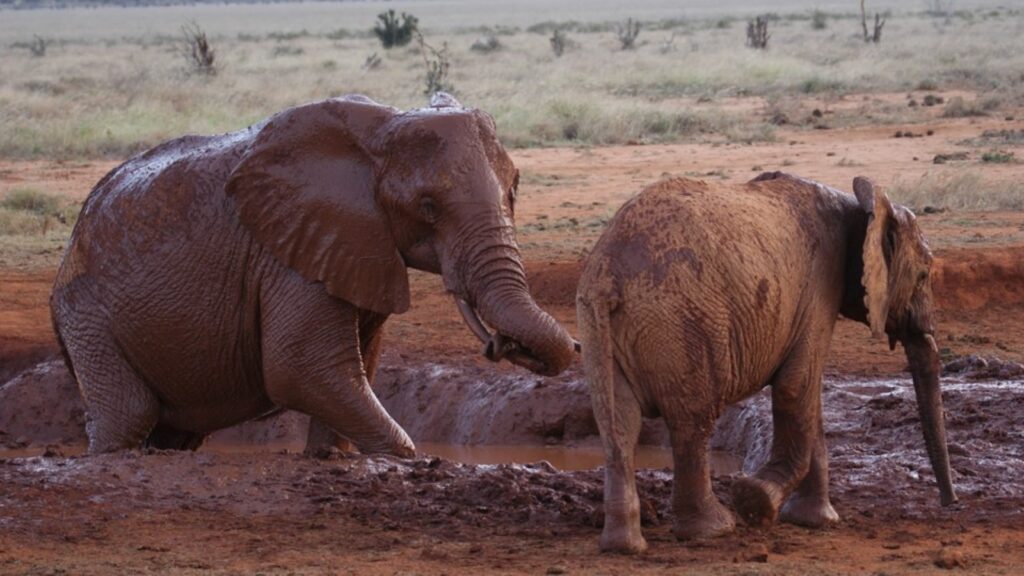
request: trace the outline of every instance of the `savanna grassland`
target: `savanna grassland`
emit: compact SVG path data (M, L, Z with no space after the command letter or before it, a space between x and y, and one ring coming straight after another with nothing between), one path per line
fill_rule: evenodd
M511 148L564 147L585 150L603 146L674 143L705 145L785 145L797 134L860 127L900 128L945 119L999 119L1005 123L952 143L969 150L943 166L895 174L895 196L920 209L927 205L975 209L1018 209L1024 202L1014 174L1023 137L1012 119L1024 102L1023 9L982 2L877 3L867 9L888 15L880 44L863 42L856 2L800 3L696 2L684 7L663 0L627 6L614 2L558 3L554 8L536 0L500 3L461 1L441 2L365 2L76 8L59 10L0 10L0 159L12 161L119 160L178 134L234 131L293 104L354 92L403 108L425 104L427 58L416 42L386 51L371 31L377 13L388 7L417 14L427 44L446 53L450 72L441 82L466 104L486 109L496 118L503 141ZM66 236L75 211L39 223L40 207L16 213L9 198L0 205L0 234L24 236L28 230ZM206 31L215 57L213 74L201 73L189 62L182 29L191 23ZM758 12L771 14L769 49L756 51L745 46L746 19ZM642 24L634 49L623 51L616 31L633 16ZM23 179L0 182L0 194L55 193ZM727 174L735 167L666 171L670 174ZM830 160L843 169L864 166L866 160L843 156ZM556 28L564 33L564 54L556 57L550 40ZM474 42L493 36L494 49L474 50ZM787 156L776 167L795 170L800 164Z
M831 3L836 12L818 11L822 29L815 29L812 10L778 13L771 23L769 50L761 51L744 47L746 17L732 13L745 2L726 2L717 16L655 2L654 9L608 9L615 3L588 3L577 15L559 8L551 12L524 0L518 13L507 7L491 16L488 3L412 3L406 7L417 15L429 45L449 48L450 74L446 84L465 102L494 114L506 144L515 147L702 141L771 142L781 113L793 112L807 96L835 99L848 95L933 90L968 90L974 94L957 114L990 113L1024 104L1024 55L1018 40L1024 30L1024 9L966 8L943 17L918 11L890 14L880 45L863 42L855 3ZM417 45L385 50L371 33L376 3L340 3L0 12L0 105L0 154L7 158L120 157L181 133L233 131L288 106L333 95L361 93L402 108L424 104L425 65ZM195 74L184 56L180 25L193 21L207 31L216 57L216 75ZM831 126L919 121L924 113L897 101L866 114L851 109L828 119ZM643 23L635 50L621 50L615 27L630 16ZM555 28L565 29L568 47L562 57L555 57L549 40ZM491 52L473 51L474 40L494 34L499 46ZM51 43L41 58L26 48L37 36ZM728 98L751 97L750 105L737 109ZM811 124L798 114L790 122ZM593 22L594 12L609 19ZM367 64L375 53L380 63Z

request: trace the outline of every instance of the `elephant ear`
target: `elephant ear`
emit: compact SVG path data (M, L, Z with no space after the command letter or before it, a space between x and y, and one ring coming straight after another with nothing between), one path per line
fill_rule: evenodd
M863 247L863 268L862 283L866 292L864 303L868 311L869 326L875 338L884 335L890 302L889 279L889 264L893 249L890 231L894 218L892 205L885 193L876 190L870 179L858 177L853 180L854 192L862 209L869 214L868 224Z
M397 113L394 109L381 106L364 97L327 100L290 109L275 115L261 128L227 182L226 193L235 200L242 225L281 262L309 280L323 282L328 293L362 308L385 314L405 312L409 307L409 287L405 263L395 244L386 215L376 202L375 164L370 148L380 127Z

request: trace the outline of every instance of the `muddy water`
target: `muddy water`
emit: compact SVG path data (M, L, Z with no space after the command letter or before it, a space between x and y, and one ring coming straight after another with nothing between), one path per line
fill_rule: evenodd
M600 447L594 446L568 447L559 445L550 446L496 445L451 445L428 443L420 443L416 446L421 454L437 456L449 460L470 464L522 464L546 461L556 469L569 471L594 469L604 465L605 459L603 451ZM652 446L638 446L636 452L636 467L649 469L672 468L672 452L667 448ZM724 452L712 451L710 456L714 475L726 475L741 470L742 459Z
M570 471L595 469L604 465L605 458L602 449L597 446L585 446L471 445L455 445L436 443L418 443L417 448L420 456L436 456L450 461L468 464L529 464L546 462L557 470ZM264 445L248 445L213 442L204 445L199 452L220 454L289 453L300 453L304 446L297 443L279 443ZM636 466L641 469L660 469L672 467L672 454L668 448L650 446L638 446L636 453ZM75 445L53 449L47 454L47 448L40 447L6 450L0 450L0 459L35 457L44 455L69 457L85 454L85 446ZM742 458L722 451L711 451L710 458L714 475L726 475L739 471L742 466Z

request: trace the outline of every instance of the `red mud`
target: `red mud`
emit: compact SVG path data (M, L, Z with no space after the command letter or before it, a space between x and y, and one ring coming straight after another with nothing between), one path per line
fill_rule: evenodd
M902 350L891 352L859 323L840 321L833 339L825 404L833 502L843 521L829 530L815 531L784 525L764 529L740 526L735 534L711 541L681 545L671 537L670 475L667 469L644 470L639 477L649 552L633 559L598 554L601 479L599 470L566 473L537 466L469 466L425 457L410 461L357 457L314 460L282 452L129 453L96 457L61 457L58 453L80 442L83 419L70 379L56 358L47 303L55 267L51 254L26 269L0 265L0 384L46 358L54 359L17 379L17 407L0 398L0 445L55 445L49 457L0 459L0 573L395 573L638 574L690 571L709 573L933 573L940 564L965 567L972 573L1018 573L1024 564L1024 439L1020 425L1024 396L1020 382L946 380L946 406L951 458L961 503L943 510L927 464ZM641 186L665 175L718 172L727 180L750 179L754 163L768 171L779 166L845 189L854 175L864 173L883 183L934 169L923 160L987 129L1006 127L995 119L935 121L935 138L893 140L891 127L786 133L776 145L685 145L517 151L514 159L524 176L517 213L531 287L538 301L575 334L574 296L579 256L598 237L605 217ZM597 443L577 365L559 378L544 379L506 365L488 364L436 277L412 274L412 310L388 322L377 390L386 406L418 441L571 445ZM939 339L946 360L974 355L1024 362L1024 213L947 213L919 217L935 252ZM0 167L0 186L30 183L80 200L111 164L6 163ZM735 453L748 469L763 458L769 431L766 402L761 398L729 412L714 439L715 447ZM253 423L216 435L220 445L291 443L305 431L302 419L289 416L272 422ZM664 442L662 429L651 421L643 437L649 445ZM718 475L714 489L727 504L731 475ZM986 167L986 176L1014 178L1019 167ZM976 360L964 360L965 370L992 377Z
M596 546L601 520L601 471L559 472L547 465L473 466L432 458L409 460L359 456L314 460L292 454L134 452L92 457L44 457L0 460L0 572L102 574L114 572L315 573L578 573L649 574L696 569L708 573L883 573L932 572L941 557L955 557L974 573L1015 573L1024 562L1020 539L1023 524L1020 445L1024 439L1015 425L1024 403L1020 388L991 384L969 390L958 384L944 394L949 417L950 448L961 504L941 509L921 444L912 392L903 386L842 382L829 387L826 418L832 465L832 500L843 521L834 528L818 532L787 525L764 528L740 526L735 534L709 541L681 545L671 535L670 470L641 470L639 480L644 530L652 549L638 558L600 555ZM731 475L715 479L715 492L728 505Z

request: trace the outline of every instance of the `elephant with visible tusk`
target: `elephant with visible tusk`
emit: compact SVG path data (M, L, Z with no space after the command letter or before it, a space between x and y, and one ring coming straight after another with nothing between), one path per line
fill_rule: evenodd
M816 528L839 520L828 496L828 466L821 407L822 375L835 322L839 315L867 324L876 337L888 336L890 347L901 341L910 364L927 452L934 470L943 506L956 502L946 444L930 280L932 256L911 211L893 203L866 178L854 179L855 196L784 173L766 173L743 185L727 186L677 178L652 185L621 207L585 263L578 290L577 309L584 366L606 455L602 550L636 553L645 549L634 473L634 452L643 416L665 418L674 454L674 491L675 535L681 539L709 537L733 531L734 519L712 493L706 443L722 408L771 386L774 435L770 459L754 476L737 479L732 486L736 510L750 525L772 524L776 519Z
M514 215L519 173L497 138L494 120L484 112L465 108L449 95L438 92L427 108L402 112L359 95L317 102L282 111L257 126L221 136L189 136L170 141L127 161L102 179L87 198L58 272L51 300L54 327L88 409L89 452L104 452L147 444L161 448L196 448L210 432L286 407L312 415L309 450L348 439L362 451L412 456L414 444L385 411L370 388L380 352L381 329L388 316L409 308L408 267L439 274L471 328L485 342L489 359L506 359L548 376L562 372L575 357L573 339L530 296L515 236Z

